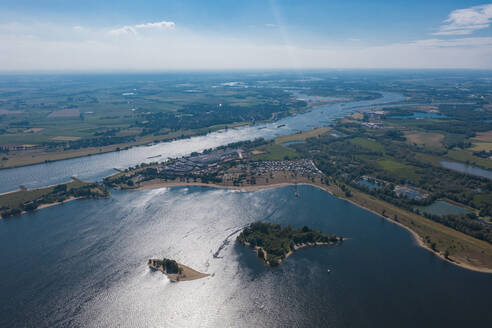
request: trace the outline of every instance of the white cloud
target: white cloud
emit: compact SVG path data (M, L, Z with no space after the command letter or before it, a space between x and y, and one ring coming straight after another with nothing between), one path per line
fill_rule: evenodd
M141 24L132 25L128 25L113 29L108 32L109 35L115 36L124 35L128 34L137 35L137 31L143 29L147 30L152 29L175 29L175 23L171 21L162 21L153 23L152 22Z
M152 23L148 23L135 25L135 28L140 29L160 28L173 29L175 28L175 23L170 21L162 21L160 22Z
M448 18L444 22L445 24L440 27L439 31L432 34L437 35L468 35L477 30L488 28L492 20L492 4L488 4L486 5L476 6L468 8L455 10L451 12Z
M433 39L419 40L414 42L408 43L416 46L431 47L475 47L492 46L492 37L470 37L466 38L459 38L446 40L438 39Z
M108 32L109 35L116 36L130 34L136 35L137 33L135 27L131 26L124 26L122 27L113 29Z

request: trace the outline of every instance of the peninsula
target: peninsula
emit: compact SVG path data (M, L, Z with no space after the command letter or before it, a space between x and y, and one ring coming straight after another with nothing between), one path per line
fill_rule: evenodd
M56 205L65 203L73 200L87 198L105 198L109 197L109 193L106 187L101 184L82 181L76 178L72 177L72 181L67 183L40 188L28 189L23 186L18 190L0 194L0 218L7 218L20 215L21 214Z
M202 273L195 270L182 264L177 263L175 260L165 258L161 259L148 259L148 265L151 269L156 271L160 271L165 274L169 278L171 282L186 281L194 280L204 278L210 275L208 274Z
M342 242L344 238L331 234L324 234L316 230L308 228L307 226L297 229L293 229L290 225L283 228L277 224L259 222L255 222L244 228L237 238L238 243L252 248L256 251L258 258L268 265L273 267L278 265L300 248L327 245L335 245Z

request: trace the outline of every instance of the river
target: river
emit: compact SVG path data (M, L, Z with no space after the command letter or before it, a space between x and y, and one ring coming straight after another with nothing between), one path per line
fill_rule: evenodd
M126 168L144 162L164 161L168 159L187 155L193 152L200 152L206 149L228 144L233 142L249 140L262 137L269 139L279 136L312 129L319 126L332 124L335 119L343 117L353 111L382 104L398 102L405 99L402 95L395 93L381 92L382 97L374 100L320 105L304 113L284 118L275 122L246 126L213 132L206 135L155 144L151 146L140 146L118 152L114 152L54 162L9 169L0 170L0 193L18 189L20 185L32 188L61 183L69 181L72 176L91 181L98 180L115 172L114 168Z

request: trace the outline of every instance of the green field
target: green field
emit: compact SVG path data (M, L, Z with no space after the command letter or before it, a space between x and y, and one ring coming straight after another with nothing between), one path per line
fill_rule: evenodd
M383 145L376 141L371 140L366 138L357 137L349 140L351 143L370 150L375 152L379 152L383 153L385 149Z
M295 159L303 157L297 152L293 149L289 147L277 144L270 144L263 146L259 147L257 150L264 152L264 153L254 155L254 160L274 160Z
M319 127L314 129L300 132L295 134L283 136L275 138L275 143L280 144L287 143L285 142L299 141L303 141L309 138L317 137L326 133L327 133L332 130L332 127Z
M395 161L390 159L386 159L378 161L379 166L384 170L392 173L406 179L414 180L418 178L418 176L415 172L416 168L409 165L406 165Z
M238 84L228 85L230 77L219 75L206 76L193 76L179 77L166 75L140 76L87 76L48 78L26 78L21 81L15 81L0 79L0 144L30 144L63 143L71 138L94 139L102 136L109 137L116 137L153 135L157 136L179 130L188 130L208 127L221 124L231 124L241 122L256 122L273 119L279 114L286 114L305 109L305 102L295 100L291 94L277 88L256 88L246 87L250 79L252 84L256 79L245 76L236 77ZM11 92L2 92L2 86L15 91Z
M13 208L18 208L24 203L37 199L52 192L54 188L53 186L49 187L27 190L24 189L17 191L0 195L0 208L4 207ZM75 179L74 181L67 183L67 191L73 188L77 188L82 186L92 184Z
M464 150L450 150L447 155L448 158L459 161L465 163L473 164L480 167L487 169L492 169L492 160L487 159L478 157L473 155L472 153Z

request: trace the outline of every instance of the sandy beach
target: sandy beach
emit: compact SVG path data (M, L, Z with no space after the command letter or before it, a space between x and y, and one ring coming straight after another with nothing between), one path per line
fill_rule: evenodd
M149 266L152 270L156 270L161 272L167 276L170 280L170 281L175 282L188 281L200 279L209 276L209 274L202 273L182 264L178 263L178 265L181 269L183 271L179 274L169 274L164 270L162 266L157 267L149 264ZM155 259L151 260L149 261L155 261Z

